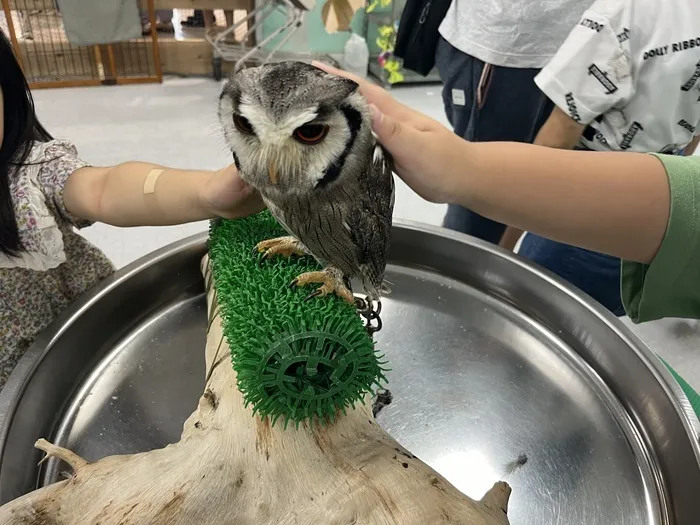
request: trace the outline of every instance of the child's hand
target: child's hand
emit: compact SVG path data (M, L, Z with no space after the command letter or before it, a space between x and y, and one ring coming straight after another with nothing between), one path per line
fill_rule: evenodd
M312 62L315 66L331 74L346 77L356 82L361 93L371 105L373 116L373 129L379 141L392 155L396 174L424 199L439 203L452 203L457 196L457 188L465 177L465 147L468 143L433 119L399 102L388 91L365 79L318 62Z
M201 196L202 205L215 216L232 219L251 215L264 209L264 205L257 191L241 179L235 165L231 165L214 174L202 189Z

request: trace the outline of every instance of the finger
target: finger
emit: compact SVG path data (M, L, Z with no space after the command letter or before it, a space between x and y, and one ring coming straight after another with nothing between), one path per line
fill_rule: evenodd
M426 175L435 169L434 163L441 161L440 156L430 152L436 151L434 143L446 140L442 135L434 130L423 131L382 113L374 106L370 106L373 130L382 146L387 149L392 156L394 161L395 173L414 191L424 198L432 202L444 202L443 198L440 189L444 182ZM444 129L447 137L457 136ZM425 159L432 159L427 164Z
M370 105L370 109L372 116L372 127L379 141L397 160L402 159L412 151L420 151L420 132L407 123L395 119L383 113L375 105Z
M334 67L330 65L320 61L314 60L310 64L330 74L347 78L354 81L360 85L368 81L356 75L340 69Z
M387 91L380 86L358 76L353 74L318 61L313 61L312 65L330 74L347 78L357 83L360 91L370 104L374 105L381 110L381 112L397 120L411 124L421 129L426 129L435 123L432 119L399 102Z
M330 74L342 77L347 78L357 83L361 92L369 102L381 107L383 104L393 101L398 104L388 92L379 86L367 80L356 75L321 62L313 60L312 65Z

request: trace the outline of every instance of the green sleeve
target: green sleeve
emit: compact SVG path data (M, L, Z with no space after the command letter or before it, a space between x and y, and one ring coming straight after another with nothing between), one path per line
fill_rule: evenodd
M656 154L665 167L669 183L671 198L670 215L666 233L658 252L649 265L626 261L622 261L622 299L626 312L635 323L667 317L700 318L700 157L687 157Z

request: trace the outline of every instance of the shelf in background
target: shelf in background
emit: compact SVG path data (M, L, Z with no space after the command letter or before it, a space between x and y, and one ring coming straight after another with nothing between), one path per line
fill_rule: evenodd
M425 77L422 76L410 70L402 69L402 73L404 76L404 80L399 83L393 84L393 86L407 84L426 83L440 83L441 80L436 69L434 69ZM369 72L380 81L381 84L386 88L390 88L392 85L387 82L387 76L384 70L380 66L377 60L379 58L375 55L370 57Z

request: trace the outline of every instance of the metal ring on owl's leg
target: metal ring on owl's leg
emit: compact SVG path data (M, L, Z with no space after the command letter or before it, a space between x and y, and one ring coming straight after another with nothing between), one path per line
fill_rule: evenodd
M365 323L365 328L370 336L382 329L383 324L379 315L376 311L371 311L370 315L365 318L366 322ZM372 321L376 321L376 325L372 325Z
M382 322L379 316L382 308L381 301L377 301L377 310L374 309L373 301L369 297L363 298L359 297L355 297L355 306L359 313L365 320L365 328L370 336L382 329ZM376 325L371 324L376 320Z
M376 311L374 308L371 299L367 298L366 299L356 298L355 301L355 305L358 310L358 312L365 320L365 328L370 335L382 329L382 322L379 314L381 311L381 302L378 301L378 307ZM376 320L376 325L372 324Z
M375 304L368 296L365 300L365 306L366 304L365 312L369 315L376 312L376 316L380 314L382 310L382 305L381 300L376 300L376 309Z

